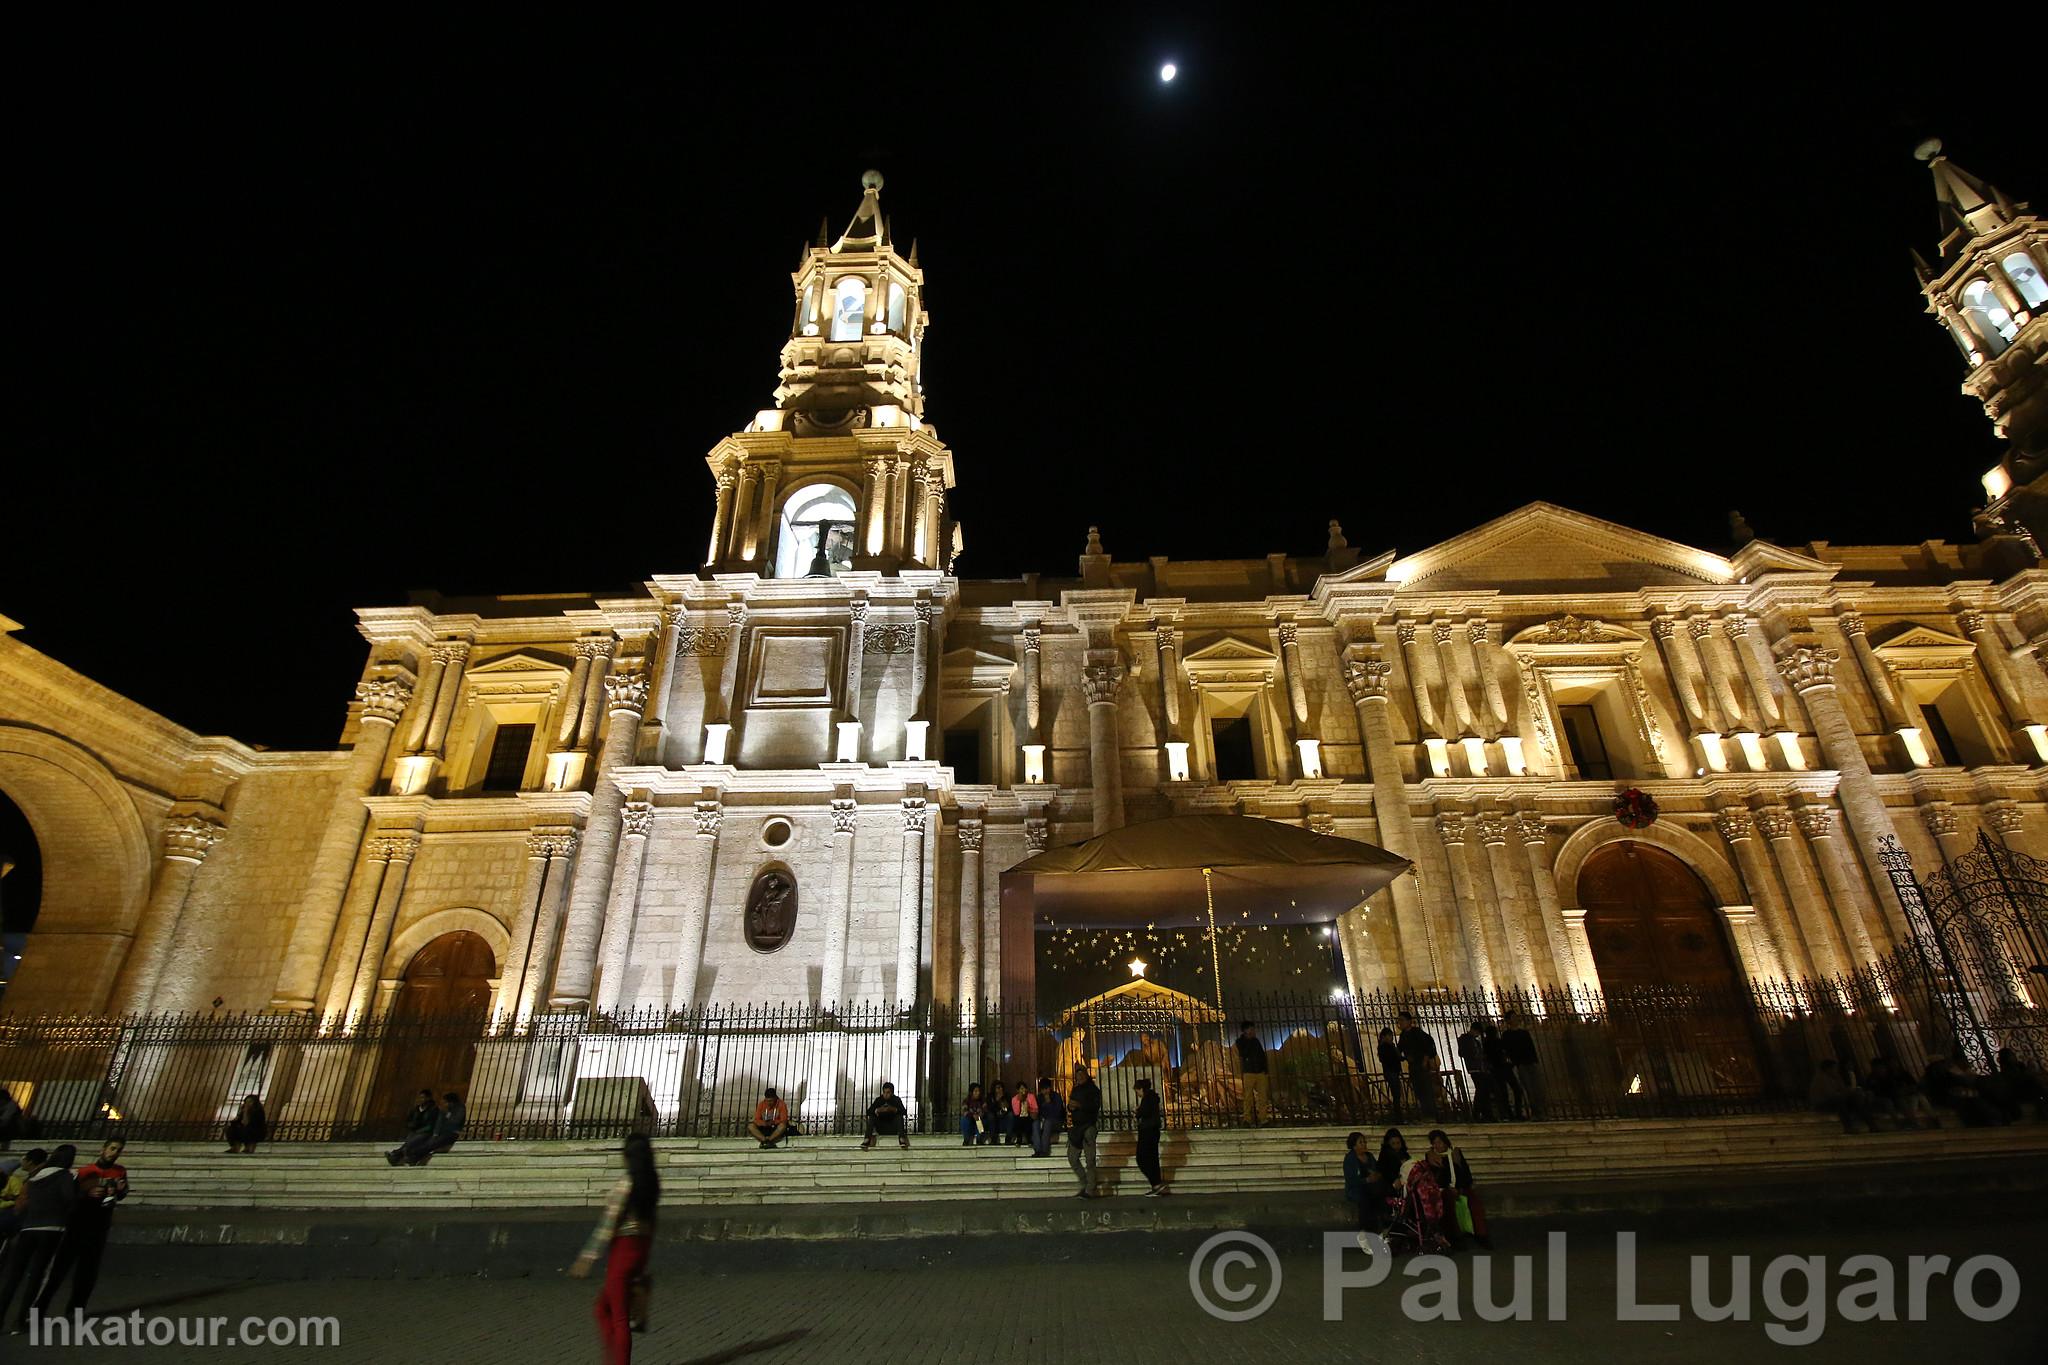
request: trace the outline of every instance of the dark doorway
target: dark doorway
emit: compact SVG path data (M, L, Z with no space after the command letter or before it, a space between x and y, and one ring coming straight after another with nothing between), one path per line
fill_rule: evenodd
M1558 708L1561 723L1572 762L1582 780L1611 780L1615 774L1594 707L1590 705L1565 705Z
M956 784L972 785L982 783L982 732L978 729L949 729L943 732L943 763L953 770Z
M0 1001L4 1001L5 986L15 972L38 911L42 892L42 861L40 847L25 814L4 793L0 793Z
M433 939L412 958L385 1022L386 1042L365 1124L379 1136L397 1136L420 1088L431 1088L437 1096L452 1090L465 1095L475 1064L477 1042L489 1020L491 981L498 967L488 943L474 932L456 931Z
M1219 781L1252 780L1259 776L1255 759L1255 740L1251 718L1247 716L1215 720L1212 726L1212 740L1215 764L1215 779Z
M535 729L532 724L507 724L497 726L482 787L486 793L512 793L522 790Z

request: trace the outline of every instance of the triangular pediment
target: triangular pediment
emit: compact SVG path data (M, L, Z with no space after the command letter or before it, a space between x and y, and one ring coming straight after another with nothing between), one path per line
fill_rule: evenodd
M1010 669L1016 666L1015 660L971 647L964 647L941 655L942 668L947 671L981 668L997 668Z
M1231 665L1239 663L1272 663L1275 656L1269 651L1232 637L1224 637L1184 656L1184 661L1188 666L1213 665Z
M1543 502L1528 505L1477 528L1395 562L1386 573L1406 591L1568 586L1618 592L1647 587L1734 583L1739 575L1725 557Z
M1944 652L1974 652L1975 646L1971 641L1921 625L1913 624L1886 638L1883 643L1874 647L1879 652L1927 651Z
M467 676L561 671L569 667L568 661L526 651L515 652L466 669Z

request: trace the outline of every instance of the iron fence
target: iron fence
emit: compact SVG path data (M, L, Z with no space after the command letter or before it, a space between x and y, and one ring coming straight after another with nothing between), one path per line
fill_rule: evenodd
M1048 1018L1035 1007L993 1004L983 1009L711 1005L686 1014L544 1015L527 1020L442 1017L380 1019L350 1030L297 1016L0 1017L0 1078L24 1108L30 1132L92 1139L110 1131L145 1140L217 1140L246 1094L262 1098L273 1140L395 1139L419 1089L460 1092L468 1108L467 1140L616 1136L635 1129L667 1137L739 1136L768 1086L789 1103L801 1132L858 1135L882 1081L892 1082L918 1132L954 1133L968 1085L1015 1087L1054 1077L1063 1092L1078 1061L1098 1079L1108 1128L1133 1123L1140 1077L1159 1090L1169 1128L1211 1128L1242 1122L1246 1081L1235 1038L1246 1022L1265 1050L1270 1121L1288 1124L1353 1124L1526 1115L1570 1119L1723 1115L1803 1108L1814 1064L1830 1056L1858 1074L1880 1055L1917 1074L1932 1055L1966 1055L1941 1006L1944 983L1913 950L1842 977L1705 990L1676 986L1593 995L1556 991L1420 991L1363 997L1250 996L1228 1001L1224 1012L1125 1005ZM1476 1075L1463 1034L1477 1020L1493 1025L1522 1060L1509 1075ZM1382 1029L1413 1053L1434 1052L1438 1068L1383 1065Z

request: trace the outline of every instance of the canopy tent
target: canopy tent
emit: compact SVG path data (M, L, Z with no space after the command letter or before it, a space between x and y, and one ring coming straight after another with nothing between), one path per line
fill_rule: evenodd
M1002 994L1005 999L1035 999L1035 932L1040 923L1113 927L1258 923L1303 924L1327 922L1366 900L1413 866L1408 860L1363 842L1314 833L1275 821L1244 816L1194 815L1140 823L1034 856L1002 874Z

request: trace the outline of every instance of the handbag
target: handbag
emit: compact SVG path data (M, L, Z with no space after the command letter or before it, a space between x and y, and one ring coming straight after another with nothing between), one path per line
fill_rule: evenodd
M1475 1235L1474 1220L1469 1197L1460 1193L1455 1200L1454 1210L1456 1223L1460 1231L1467 1235Z

